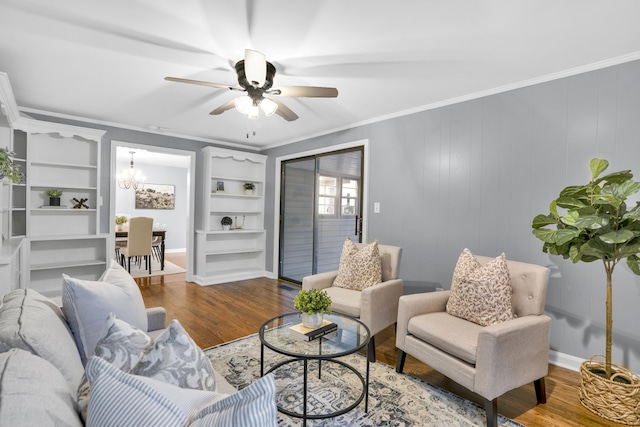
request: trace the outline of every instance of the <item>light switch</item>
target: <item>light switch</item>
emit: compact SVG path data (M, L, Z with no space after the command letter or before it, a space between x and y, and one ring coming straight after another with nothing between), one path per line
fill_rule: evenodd
M374 202L374 213L380 213L380 202Z

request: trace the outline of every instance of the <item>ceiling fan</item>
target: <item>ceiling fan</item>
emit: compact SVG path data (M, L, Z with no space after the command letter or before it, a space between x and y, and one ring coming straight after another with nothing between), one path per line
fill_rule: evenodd
M239 86L235 86L210 82L172 77L165 77L165 80L207 86L215 88L223 88L235 91L246 92L246 96L241 96L229 101L209 113L213 115L218 115L234 107L250 118L258 118L260 108L268 116L275 113L289 121L295 121L299 116L280 101L271 96L302 97L338 97L337 88L305 86L287 86L272 88L274 78L276 70L272 63L266 61L265 55L254 50L246 49L244 59L237 62L235 66Z

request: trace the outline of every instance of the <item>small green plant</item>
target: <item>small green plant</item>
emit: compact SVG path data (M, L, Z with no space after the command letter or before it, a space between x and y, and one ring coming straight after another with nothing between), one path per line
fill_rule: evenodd
M24 174L20 169L16 167L11 158L15 153L11 152L6 148L0 148L0 178L5 177L14 183L18 184L24 182Z
M116 224L119 225L125 224L127 221L127 217L125 216L116 216L115 221Z
M332 301L328 294L322 289L303 290L305 289L299 291L299 292L294 299L294 307L297 309L310 315L314 313L324 313L331 314L330 306Z
M243 184L243 189L248 191L255 190L256 187L254 183L252 182L247 182Z
M46 194L50 197L59 197L64 193L60 190L56 189L50 189L46 191Z

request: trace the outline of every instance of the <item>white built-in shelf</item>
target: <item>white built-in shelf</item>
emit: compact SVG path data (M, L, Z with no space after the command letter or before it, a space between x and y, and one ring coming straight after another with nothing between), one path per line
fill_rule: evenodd
M205 210L199 229L196 234L196 261L195 282L201 285L208 285L265 276L265 253L264 204L265 170L266 156L258 154L210 147L205 147L203 151L205 166L204 175L205 179L203 205ZM222 230L221 219L226 216L230 217L242 227L229 230ZM254 183L256 187L253 194L244 193L243 184L248 182ZM217 191L219 182L224 184L224 191Z

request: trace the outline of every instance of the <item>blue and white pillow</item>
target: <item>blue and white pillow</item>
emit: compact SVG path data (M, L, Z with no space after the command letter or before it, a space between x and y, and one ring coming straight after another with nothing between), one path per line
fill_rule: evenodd
M116 368L124 372L147 377L184 388L211 391L216 391L215 374L210 361L177 320L173 320L168 328L154 340L139 329L117 318L114 313L110 313L106 320L102 331L94 350L94 355L108 362ZM78 391L78 403L82 417L86 420L88 404L93 395L85 374Z
M209 391L187 389L149 378L128 374L113 366L99 357L93 357L88 361L86 373L92 390L86 426L91 427L137 425L152 425L158 427L188 426L209 427L223 426L227 427L252 425L270 427L277 426L277 410L275 400L275 385L272 375L268 375L242 390L231 395L227 395Z

